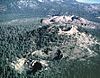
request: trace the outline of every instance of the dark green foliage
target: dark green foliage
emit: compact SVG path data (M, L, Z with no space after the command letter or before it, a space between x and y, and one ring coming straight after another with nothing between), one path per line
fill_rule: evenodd
M70 41L72 39L71 37L66 35L67 36L59 36L58 33L57 35L59 26L55 26L50 29L49 30L49 26L43 26L38 28L38 27L34 29L34 27L33 25L29 26L14 26L8 25L10 26L0 26L0 77L3 78L98 78L100 77L99 73L100 71L99 62L100 56L97 57L99 58L92 58L88 59L85 61L79 61L78 59L74 60L68 60L68 58L63 59L59 60L52 60L52 62L50 62L48 70L42 70L37 72L33 75L34 74L18 74L17 72L10 68L9 64L17 58L15 57L19 57L19 58L23 57L27 57L27 53L30 53L36 50L40 50L41 49L46 50L43 52L47 53L47 50L51 51L52 48L58 47L60 49L56 50L53 50L54 52L57 51L59 52L56 54L59 56L62 54L58 51L67 51L70 53L76 47L75 44L71 43L74 44L69 46L71 47L65 46L66 44L67 46L66 41ZM96 45L96 47L92 49L98 53L99 53L100 46L98 45ZM92 30L86 30L88 33L92 33ZM83 29L79 28L80 31L82 32L85 30ZM62 43L66 43L65 44L63 44L65 48L61 47ZM94 32L94 35L98 33ZM29 29L26 28L30 27L29 28ZM99 31L98 32L99 34Z

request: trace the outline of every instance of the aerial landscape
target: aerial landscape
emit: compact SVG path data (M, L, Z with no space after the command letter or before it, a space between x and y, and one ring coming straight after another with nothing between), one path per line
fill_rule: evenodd
M100 78L100 1L98 0L0 0L0 78Z

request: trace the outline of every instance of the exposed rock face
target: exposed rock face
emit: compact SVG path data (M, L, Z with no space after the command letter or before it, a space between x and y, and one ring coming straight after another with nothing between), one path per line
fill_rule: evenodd
M11 63L10 67L11 66L14 70L15 68L15 72L16 71L21 74L21 73L25 73L26 72L28 74L35 74L35 73L43 68L47 67L48 65L47 61L43 60L38 61L40 60L36 60L30 59L22 58L20 59L19 59L15 61L14 62L16 63Z
M53 24L62 24L75 23L75 22L79 24L85 25L89 23L89 21L83 18L77 16L71 15L73 16L54 16L50 18L42 19L41 22L42 23L46 25Z
M70 24L78 26L82 26L86 28L90 28L94 29L98 27L97 24L98 23L93 22L81 17L73 15L71 16L72 15L68 16L53 16L49 18L41 19L41 21L40 22L44 25L49 25L58 24L59 26L59 24L63 25Z
M62 31L60 28L58 34L61 35L67 34L68 35L72 35L76 33L78 33L77 27L76 26L72 26L72 28L68 31Z
M11 63L11 67L15 69L18 73L22 73L23 72L25 68L24 63L25 65L26 58L22 58L20 59L19 59L15 61L13 62L15 63Z

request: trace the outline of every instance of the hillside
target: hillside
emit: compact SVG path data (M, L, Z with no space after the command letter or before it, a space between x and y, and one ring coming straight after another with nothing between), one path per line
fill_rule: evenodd
M80 16L89 20L93 21L98 22L100 23L99 19L96 17L99 17L100 15L100 5L98 4L90 4L80 3L74 0L28 0L30 1L24 0L9 0L5 1L1 0L0 4L1 2L0 9L1 7L0 12L0 14L4 13L3 14L4 17L1 18L6 18L8 14L10 16L11 13L11 16L19 18L18 15L22 16L23 19L25 16L30 17L45 17L49 15L75 15ZM11 19L10 17L9 19Z
M21 19L2 23L0 26L0 41L1 55L2 55L0 58L2 61L0 61L1 63L1 72L2 70L0 77L4 77L3 76L7 78L10 77L18 77L16 78L23 77L45 77L43 78L49 77L51 78L52 74L55 77L61 77L66 78L66 77L70 78L74 76L78 78L80 78L79 75L87 71L90 72L90 75L94 75L90 78L92 78L97 74L98 77L100 75L97 73L94 73L93 70L97 69L99 65L99 62L95 62L100 58L99 56L100 44L100 40L99 33L100 35L99 29L94 29L90 26L92 23L89 26L85 27L85 25L78 25L74 23L70 24L58 24L44 25L40 23L40 19L31 19L33 18L29 19ZM83 77L88 77L89 75L89 73L84 73L86 74L86 76L84 75ZM78 75L77 76L77 72L81 72L80 71L82 72ZM73 75L70 74L74 71ZM35 22L34 23L32 22L31 21L31 20ZM4 72L3 74L4 70L6 70L5 73ZM3 60L1 59L6 58ZM86 68L86 69L84 68L85 66ZM81 70L76 70L79 69ZM6 73L7 75L4 74Z
M79 0L0 0L0 78L100 78L100 3L83 3L77 1Z

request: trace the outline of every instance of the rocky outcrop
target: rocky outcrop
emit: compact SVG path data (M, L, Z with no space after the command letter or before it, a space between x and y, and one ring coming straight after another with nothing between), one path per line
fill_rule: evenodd
M46 25L55 24L70 24L68 23L72 24L75 23L83 25L85 25L89 24L89 21L83 18L73 15L71 16L54 16L49 18L43 19L41 19L41 23Z
M68 16L54 16L47 18L41 19L40 22L41 23L44 25L50 25L59 24L57 25L61 24L59 25L65 25L69 24L79 26L81 26L85 28L89 28L93 29L98 28L98 23L93 22L81 17L73 15L71 16L72 15Z
M67 34L68 35L72 35L78 33L76 32L80 32L77 30L77 26L72 26L70 30L66 31L61 31L63 30L59 29L58 34L61 35Z

